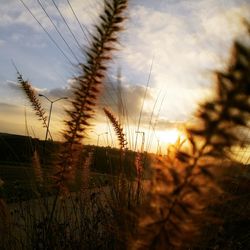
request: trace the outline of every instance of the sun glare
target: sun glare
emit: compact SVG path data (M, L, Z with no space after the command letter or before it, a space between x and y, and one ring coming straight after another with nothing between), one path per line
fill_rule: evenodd
M159 137L159 141L166 144L175 144L180 137L180 140L183 140L185 138L184 134L180 131L178 129L174 128L175 129L164 130L166 131L161 131L158 133Z

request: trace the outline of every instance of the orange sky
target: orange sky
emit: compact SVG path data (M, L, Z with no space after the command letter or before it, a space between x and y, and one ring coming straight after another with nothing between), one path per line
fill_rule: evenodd
M112 61L106 82L103 87L97 111L97 115L92 122L93 126L89 131L93 130L98 134L109 132L108 137L100 136L99 145L116 145L115 135L102 111L102 107L107 107L119 118L119 112L120 98L118 82L121 82L122 106L127 111L122 123L131 148L133 148L136 135L138 136L138 148L141 143L141 135L137 134L139 114L142 113L139 131L145 132L145 145L152 145L152 150L156 151L159 141L164 149L178 127L193 119L192 115L196 109L199 102L211 94L213 79L213 70L220 70L226 65L232 43L235 38L243 38L246 31L241 22L242 16L250 20L250 3L246 0L209 0L192 1L178 0L172 1L160 0L156 1L140 0L130 1L124 32L120 36L120 43ZM46 95L52 99L70 95L70 90L73 75L77 74L77 67L69 64L30 14L19 1L9 0L2 0L0 14L0 131L9 133L26 134L41 138L45 137L45 130L37 120L24 96L16 85L16 72L11 62L12 58L25 79L29 79L38 92ZM103 0L84 1L80 0L71 0L72 5L85 28L88 36L103 6ZM27 5L67 55L74 60L37 2L32 0L25 0ZM46 1L41 1L48 12L79 59L84 60L84 56L70 35L55 9ZM63 121L65 117L64 110L68 103L60 101L54 105L50 127L54 139L60 139L60 132L64 127ZM58 1L58 5L77 38L84 47L88 45L87 41L65 1ZM89 132L85 143L96 143L97 135L93 132ZM44 108L48 113L49 103L41 99ZM119 81L116 77L119 71L121 75Z

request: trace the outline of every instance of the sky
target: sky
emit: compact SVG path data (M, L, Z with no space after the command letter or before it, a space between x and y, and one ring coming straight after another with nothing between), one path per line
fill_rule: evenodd
M235 39L244 40L247 32L242 24L242 18L250 19L250 0L130 0L126 14L127 19L124 25L124 30L119 36L119 43L109 66L108 76L101 94L99 104L87 138L86 143L96 143L98 136L100 145L109 145L114 146L115 137L106 118L103 114L102 107L107 107L121 119L131 148L137 135L139 146L142 142L142 133L136 133L141 112L139 132L145 132L146 138L145 147L149 147L153 140L156 149L157 142L168 143L170 135L165 131L178 129L184 124L191 120L198 104L212 93L214 70L222 70L226 67L230 54L230 49ZM103 0L54 0L56 6L49 0L37 0L22 0L49 34L50 38L28 11L20 0L0 0L1 5L0 10L0 131L9 133L26 134L41 138L45 137L45 131L34 115L28 102L16 83L16 72L13 61L24 78L30 81L39 93L46 95L53 100L65 96L70 96L70 87L72 83L72 78L78 74L77 62L84 62L84 52L89 45L90 35L94 30L94 24L98 23L98 16L103 6ZM68 104L67 101L59 101L53 105L50 128L54 138L59 140L64 126L64 111ZM121 103L120 92L122 96L122 103L127 115L122 119L119 114ZM45 99L40 99L47 112L50 105ZM51 23L44 10L48 13L61 35L61 37ZM56 7L60 10L70 29L65 24ZM81 27L73 14L70 5L81 23ZM51 38L56 42L60 50L56 47Z

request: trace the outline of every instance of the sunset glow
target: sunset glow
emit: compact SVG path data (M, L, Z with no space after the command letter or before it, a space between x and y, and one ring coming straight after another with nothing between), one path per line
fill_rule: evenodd
M185 139L185 135L179 130L175 128L174 129L170 129L165 131L161 131L158 133L159 137L159 142L161 142L165 144L175 144L179 138L181 140Z
M241 22L242 18L249 19L250 7L249 1L244 0L220 1L166 1L160 0L156 5L154 1L135 0L131 5L128 17L124 25L124 30L118 38L120 45L107 73L108 81L104 82L99 97L101 106L96 108L94 118L91 122L91 130L97 131L86 136L83 143L96 145L99 134L108 132L108 136L99 136L99 146L119 147L116 136L102 111L103 106L107 107L119 118L119 105L122 104L126 115L121 124L127 137L128 147L134 149L135 140L137 130L145 132L145 150L157 151L158 145L164 147L186 137L177 129L178 123L188 121L196 109L199 102L211 94L212 70L224 67L223 62L227 60L233 39L245 35L245 29ZM41 126L17 85L16 70L11 61L14 62L24 79L28 79L39 94L45 95L51 99L55 99L71 95L74 78L78 71L77 66L72 68L64 54L76 65L85 61L85 55L73 40L73 36L68 32L61 16L51 1L40 1L58 26L62 36L67 42L69 47L61 40L46 14L37 1L24 1L28 8L32 11L39 22L34 19L31 14L20 1L2 0L0 14L1 24L0 51L1 55L0 60L1 69L0 80L1 89L0 98L0 131L5 133L24 134L31 134L35 137L44 139L45 130ZM73 14L67 1L58 1L58 6L80 45L87 48L91 39L90 35L101 11L103 6L103 0L84 1L80 0L70 0L71 7L78 12ZM66 101L54 104L50 126L54 140L61 140L61 133L65 126L65 108L70 109ZM44 98L40 100L47 116L49 112L49 104ZM57 41L61 51L55 46L44 30L49 32L50 36ZM86 35L82 34L82 28L76 21L75 14L86 29ZM142 133L137 135L138 147L142 146ZM27 106L27 117L25 126L24 110ZM117 78L118 68L121 69L119 81ZM121 89L121 94L116 93L115 89ZM119 82L121 86L115 86Z

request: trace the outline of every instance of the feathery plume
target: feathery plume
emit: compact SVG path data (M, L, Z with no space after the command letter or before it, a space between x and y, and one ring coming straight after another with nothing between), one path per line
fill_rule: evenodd
M121 125L111 112L106 108L103 108L104 111L106 115L110 121L113 126L118 138L121 150L122 149L124 149L127 144L126 137L125 139L125 134L123 133L123 129Z
M210 101L208 101L201 105L197 114L198 120L198 126L194 126L187 128L187 133L188 139L181 147L167 156L168 159L158 158L154 164L155 172L151 185L151 189L148 202L144 209L145 213L139 220L138 236L132 243L131 249L182 249L191 247L193 242L198 234L201 230L204 221L208 220L212 223L211 218L206 209L214 201L214 197L220 193L220 191L215 182L213 172L216 166L220 165L222 159L230 157L230 149L235 145L241 146L243 141L239 137L239 129L244 129L249 128L248 121L250 110L250 80L249 76L250 66L250 49L237 42L234 45L231 62L226 72L216 72L217 79L216 84L216 96Z
M97 32L92 37L92 42L91 46L86 53L86 64L80 64L82 73L74 79L75 83L73 87L73 98L71 102L72 108L66 112L68 113L69 119L65 121L66 125L66 129L63 133L64 141L64 148L60 157L58 166L59 168L55 176L57 184L60 186L61 181L68 179L67 175L75 169L75 163L79 157L80 150L79 146L84 136L84 132L89 125L89 121L94 115L94 108L96 104L102 82L103 82L107 68L107 63L112 59L111 52L115 49L115 45L118 40L117 33L122 30L122 24L124 20L124 12L127 6L127 0L104 0L104 10L100 17L100 23L95 26Z
M42 126L47 128L47 117L45 114L45 112L37 96L38 96L36 91L29 82L24 80L22 76L18 71L17 73L18 77L17 78L19 83L21 87L25 93L31 104L33 109L39 120L41 120L43 124L44 125Z

